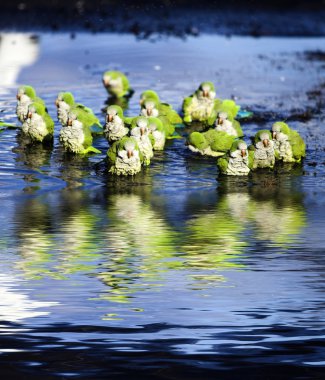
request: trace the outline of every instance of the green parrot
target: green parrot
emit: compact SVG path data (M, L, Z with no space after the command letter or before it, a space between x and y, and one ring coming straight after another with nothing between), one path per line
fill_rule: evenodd
M217 162L218 167L221 173L227 175L243 176L246 175L250 172L249 163L249 154L246 142L242 140L235 140L232 145L228 153L224 157L220 157ZM252 151L251 153L251 160L252 158Z
M154 150L164 150L166 139L166 134L164 126L161 120L157 118L153 117L149 117L148 120L148 128L152 137L152 145Z
M29 138L31 142L52 142L54 133L54 122L50 116L47 112L45 107L43 103L35 102L29 104L26 118L22 126L22 131L24 136Z
M226 100L222 100L221 104L219 105L217 109L218 113L223 112L224 112L227 114L227 118L231 121L232 121L237 117L241 107L238 105L237 105L235 101L230 99L224 99Z
M211 126L215 121L217 116L217 112L220 107L222 103L221 100L216 98L216 94L214 84L211 82L203 82L195 92L195 93L188 97L184 99L182 108L184 115L183 121L188 124L193 121L197 121L205 123Z
M130 87L129 81L125 74L119 71L106 71L103 75L103 82L104 86L109 94L114 97L117 98L125 97L129 97L132 95L133 91Z
M297 131L291 129L286 123L282 122L275 122L272 127L272 133L276 158L277 159L288 163L300 163L306 154L306 148L305 143L302 138Z
M142 116L138 116L132 120L131 129L130 133L133 138L137 140L138 147L143 157L143 165L150 165L150 160L153 156L153 145L150 138L149 123L148 118Z
M215 130L217 131L221 131L225 132L230 135L237 137L243 137L244 134L238 121L234 119L232 121L228 116L227 112L219 112L215 123Z
M57 109L57 113L58 119L63 126L67 125L66 124L68 119L68 115L69 111L76 108L84 112L86 118L87 116L89 126L92 134L94 135L103 134L103 128L99 121L100 120L96 117L91 109L79 103L75 102L73 94L70 92L60 92L55 102Z
M118 175L134 175L141 171L141 165L143 158L138 146L137 140L133 137L126 136L119 140L114 142L110 148L107 153L107 159L110 173Z
M17 95L17 102L16 113L18 118L21 123L25 123L24 122L27 116L29 103L30 104L34 102L35 102L43 104L45 108L45 105L44 100L38 97L37 97L35 89L31 86L27 85L23 85L18 88Z
M78 108L73 108L68 114L67 124L63 126L60 131L60 135L59 139L62 144L64 149L68 152L80 154L95 153L101 153L100 151L92 146L93 139L91 133L89 126L89 120L86 115L84 111Z
M170 104L166 103L162 103L158 95L155 91L151 90L145 90L140 96L140 102L141 110L140 115L147 117L158 117L162 116L168 119L169 124L181 124L182 120L178 113L174 110Z
M124 117L122 108L116 105L112 105L107 107L106 114L106 122L104 132L106 138L109 142L113 142L120 139L125 136L129 133L129 128L132 118Z
M253 159L250 162L250 169L265 168L269 168L273 169L275 162L275 156L274 143L270 131L266 130L259 130L254 137L254 144L249 147L250 152L254 153ZM249 153L251 158L252 153Z
M214 129L209 129L208 131L201 133L196 131L191 133L188 140L188 146L191 151L198 153L202 155L216 157L223 156L231 147L235 139L235 137L226 133L222 131L217 131Z

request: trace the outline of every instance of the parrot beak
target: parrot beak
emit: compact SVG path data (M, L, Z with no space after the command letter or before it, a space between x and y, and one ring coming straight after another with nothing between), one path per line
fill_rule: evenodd
M203 95L204 97L208 97L209 95L209 91L203 90Z
M264 139L263 142L264 147L268 147L269 145L269 140L268 139Z
M109 79L105 78L103 78L103 83L105 87L108 87L110 82Z
M218 120L218 125L222 125L223 123L223 119L219 117Z
M67 125L70 126L72 126L72 119L68 119L67 121Z
M59 107L59 100L57 99L56 98L55 103L56 107Z
M108 114L107 117L108 122L112 122L113 120L113 116L110 114Z
M16 96L17 100L20 100L21 96L22 95L18 94Z
M31 119L32 117L32 112L28 112L27 117L27 118Z
M145 133L145 128L141 127L140 129L140 133L142 137Z
M246 156L246 149L242 149L241 152L241 156L244 157Z
M273 139L276 139L277 133L278 132L274 132L272 133Z
M149 108L147 110L147 115L150 116L152 115L152 110L153 109Z
M133 156L133 151L131 150L127 150L127 155L129 159Z

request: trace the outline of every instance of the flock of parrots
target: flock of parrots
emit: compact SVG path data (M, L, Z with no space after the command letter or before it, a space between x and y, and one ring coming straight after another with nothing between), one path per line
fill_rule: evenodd
M207 156L218 157L217 164L221 174L230 175L247 175L252 170L260 168L272 168L279 162L300 163L305 155L306 148L303 140L296 130L292 130L285 122L275 122L270 130L261 130L257 132L250 147L243 139L244 133L236 117L241 108L232 100L217 99L214 86L212 82L203 82L195 92L183 100L183 120L169 104L161 102L157 93L151 90L144 91L140 97L140 115L135 117L125 117L122 108L114 104L107 107L104 127L90 108L76 102L71 92L60 92L55 102L58 119L62 126L59 136L60 143L65 151L77 154L100 153L100 151L92 146L93 136L103 134L110 144L107 154L108 172L118 175L133 175L141 171L141 167L149 165L155 151L164 149L166 140L180 137L175 131L175 126L188 125L194 122L206 127L204 132L195 131L189 134L186 144L191 151ZM52 142L54 135L54 121L48 113L44 101L36 95L34 88L30 86L20 86L17 93L17 116L22 124L21 133L29 144ZM117 99L130 97L133 93L127 77L119 71L106 71L103 76L103 83L109 95Z

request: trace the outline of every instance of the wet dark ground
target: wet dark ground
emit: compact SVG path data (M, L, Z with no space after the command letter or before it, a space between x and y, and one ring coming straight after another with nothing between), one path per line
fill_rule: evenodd
M162 1L158 2L138 1L104 1L98 0L90 2L82 1L51 1L45 2L34 0L29 2L12 1L1 4L0 23L0 30L27 31L63 31L75 33L81 31L86 31L92 33L111 32L118 33L131 33L139 39L145 39L156 40L166 36L178 37L183 39L192 36L197 36L203 33L215 33L228 36L235 35L246 35L255 37L268 36L325 36L325 9L324 4L321 0L305 1L250 1L232 0L227 2L209 1L201 1L199 7L196 1Z
M117 179L108 175L103 160L108 146L104 138L97 138L94 144L103 154L80 158L63 154L58 142L58 124L53 148L23 146L14 129L0 133L0 194L1 202L0 263L0 365L2 378L38 379L122 379L132 377L146 379L240 379L324 379L324 227L325 162L324 107L324 38L278 38L224 37L205 34L184 40L164 37L155 42L138 40L131 35L77 33L72 36L68 33L2 33L0 47L0 101L1 119L15 123L15 90L20 83L31 83L47 102L50 114L55 118L54 100L59 90L72 90L77 100L93 108L100 119L107 97L100 80L103 70L114 68L127 72L135 92L129 103L128 115L138 113L138 95L146 88L152 88L179 110L182 98L193 91L199 82L208 78L216 83L218 97L234 97L242 107L254 111L254 117L242 123L247 140L260 128L269 128L274 120L285 119L302 134L307 144L307 157L302 167L279 167L275 173L257 173L246 179L219 179L215 161L191 155L182 139L171 141L164 152L156 155L151 166L133 179ZM179 129L185 137L188 130Z

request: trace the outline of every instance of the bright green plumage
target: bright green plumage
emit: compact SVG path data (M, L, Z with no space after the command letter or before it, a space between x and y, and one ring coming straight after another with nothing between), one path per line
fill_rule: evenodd
M77 109L85 114L85 122L87 126L90 130L93 135L101 135L103 132L103 128L99 120L90 108L83 105L84 104L76 103L73 94L70 92L62 92L58 94L56 102L58 114L58 118L60 122L63 126L66 124L69 112L75 109Z
M218 109L222 105L221 100L216 98L215 88L212 82L203 82L195 92L191 96L184 99L182 109L183 109L184 117L183 119L185 123L191 123L192 121L196 121L211 125L213 124L217 116Z
M193 151L204 155L216 157L224 155L230 148L235 139L235 137L228 134L224 132L215 131L213 128L203 133L197 132L192 132L189 136L189 148Z
M89 121L88 114L81 109L77 107L71 109L68 115L68 120L67 124L61 128L60 135L60 141L66 151L78 154L101 153L98 149L94 148L92 145L93 140L91 132L89 128Z
M109 168L109 172L113 174L120 175L133 175L141 171L141 163L143 159L139 149L138 144L135 138L124 136L121 140L114 142L110 148L107 153L107 160Z
M247 145L244 140L235 140L226 155L218 159L217 163L220 173L227 175L238 176L243 176L248 175L250 171L249 164L249 158L248 154Z
M129 96L133 93L130 87L129 81L125 74L119 71L108 71L103 74L103 83L108 93L112 96L118 98Z
M140 114L147 117L158 117L162 116L167 118L170 124L181 124L182 120L178 113L174 110L170 104L166 103L162 103L158 95L155 91L151 90L147 90L142 93L140 97L141 112Z
M284 162L291 162L300 163L305 156L306 152L306 148L305 143L302 138L297 131L291 129L286 123L282 122L277 122L273 124L272 129L273 140L275 145L276 158Z
M45 107L43 103L35 102L29 104L28 109L27 116L22 126L22 130L23 134L30 139L30 142L50 142L53 140L54 128L54 123L51 117L47 112Z
M46 108L44 100L38 97L37 97L35 89L31 86L27 85L23 85L18 88L17 95L17 100L18 100L16 109L16 113L18 118L21 123L24 123L25 119L26 119L28 110L28 106L33 102L37 102L43 104Z

